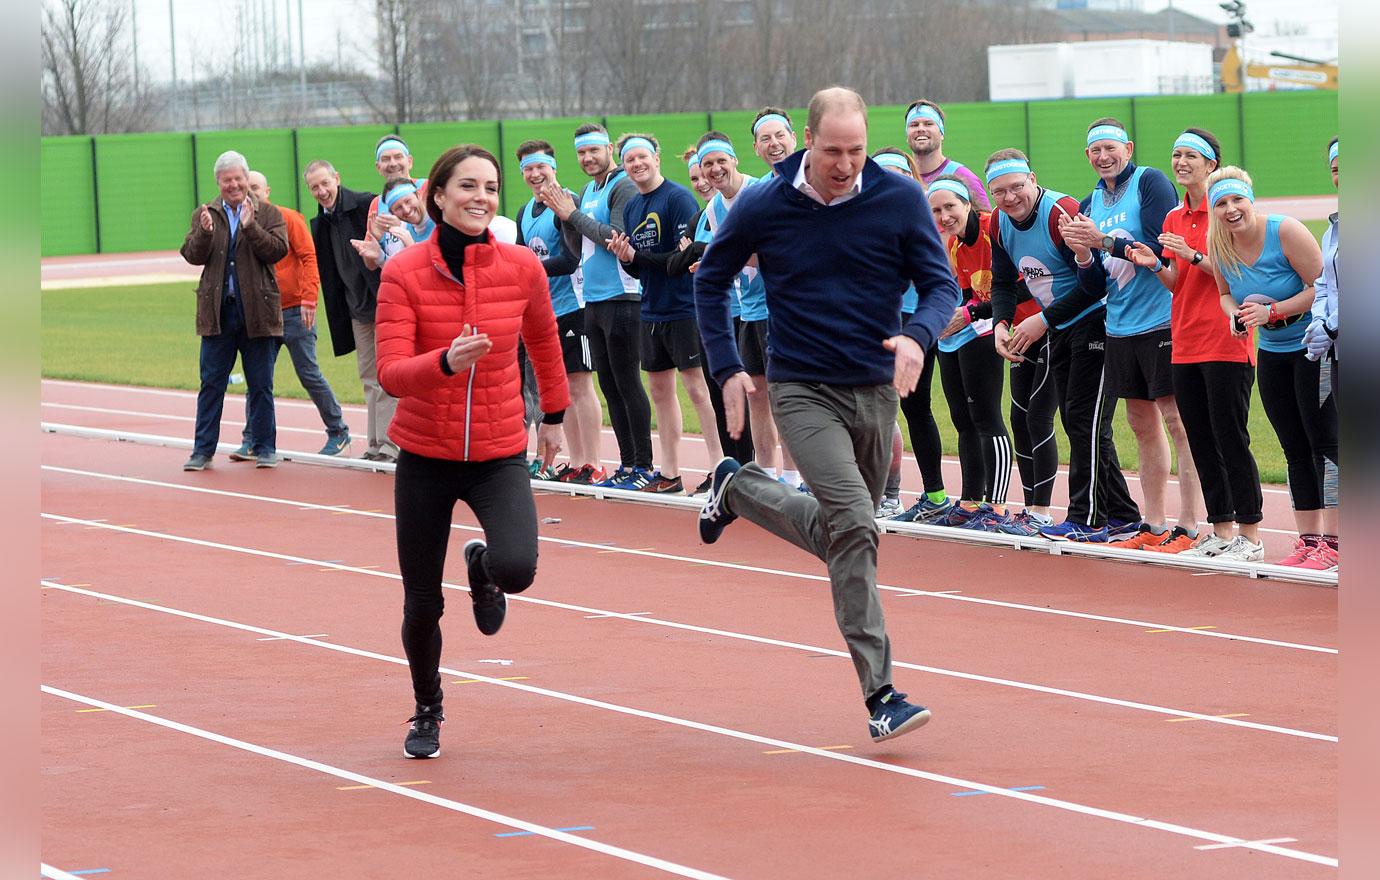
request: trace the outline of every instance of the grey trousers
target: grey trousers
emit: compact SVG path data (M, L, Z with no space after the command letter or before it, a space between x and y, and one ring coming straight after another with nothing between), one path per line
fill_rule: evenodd
M358 373L363 389L367 413L367 452L385 451L396 457L399 448L388 439L387 432L397 406L397 399L390 396L382 389L378 381L376 357L375 324L352 319L352 329L355 342Z
M876 582L879 530L874 517L890 466L892 433L898 406L898 394L891 385L854 387L785 382L769 384L770 405L781 437L814 495L807 495L777 481L753 462L744 466L729 484L724 498L729 510L827 562L836 620L850 652L865 699L891 684L891 652Z

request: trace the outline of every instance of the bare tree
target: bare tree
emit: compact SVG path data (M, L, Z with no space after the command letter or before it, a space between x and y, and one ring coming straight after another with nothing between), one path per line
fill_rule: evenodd
M128 5L117 0L46 0L41 30L43 134L90 134L146 130L152 123L156 109L148 87L140 88L129 47Z
M391 114L386 114L383 120L398 123L413 121L413 96L417 27L421 4L410 0L375 0L378 36L378 54L381 70L391 86L392 98Z

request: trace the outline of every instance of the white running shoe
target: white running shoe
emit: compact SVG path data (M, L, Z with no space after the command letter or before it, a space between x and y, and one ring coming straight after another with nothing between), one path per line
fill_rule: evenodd
M899 496L895 497L884 497L879 504L876 513L876 519L887 519L902 512L901 502Z
M1213 558L1247 562L1263 562L1263 543L1254 543L1240 535L1236 535L1224 550Z
M1178 554L1183 557L1200 558L1208 558L1216 556L1225 551L1230 545L1229 541L1218 536L1210 531L1192 547Z

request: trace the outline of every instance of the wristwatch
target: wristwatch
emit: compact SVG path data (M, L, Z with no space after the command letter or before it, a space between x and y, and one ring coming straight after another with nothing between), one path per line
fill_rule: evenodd
M1191 261L1191 265L1197 265L1203 261L1205 257L1203 253L1195 250L1194 255Z
M1102 247L1107 253L1111 253L1117 240L1113 235L1104 235L1102 238Z

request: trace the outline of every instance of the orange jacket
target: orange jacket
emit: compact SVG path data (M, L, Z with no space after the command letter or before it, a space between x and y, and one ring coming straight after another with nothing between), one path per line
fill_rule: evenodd
M465 253L463 284L452 276L439 250L440 234L404 250L385 264L378 296L375 327L378 374L382 388L400 401L387 433L399 447L421 456L463 461L486 461L525 453L527 442L517 349L521 336L536 374L542 410L550 414L566 409L570 402L560 340L542 265L530 249L495 241L490 232L488 244L471 245ZM442 371L441 359L466 322L491 338L493 349L471 368L451 376Z
M275 266L281 298L281 307L285 309L305 304L314 307L318 301L319 277L315 247L306 219L302 214L289 208L277 206L286 223L289 247L288 252Z

